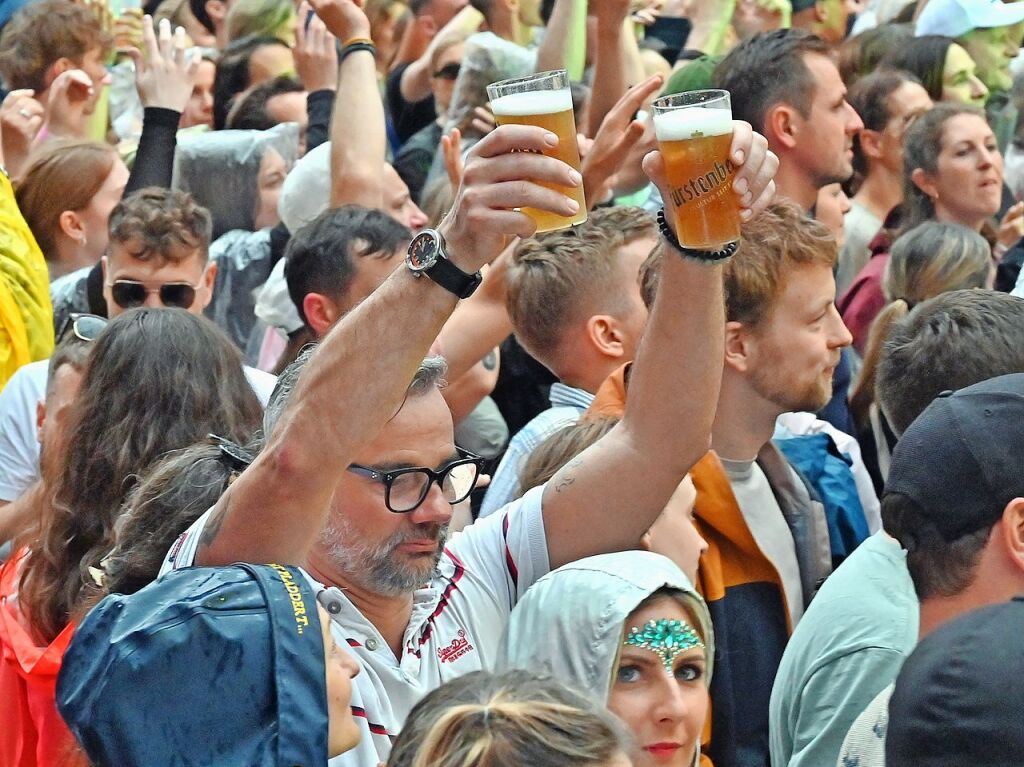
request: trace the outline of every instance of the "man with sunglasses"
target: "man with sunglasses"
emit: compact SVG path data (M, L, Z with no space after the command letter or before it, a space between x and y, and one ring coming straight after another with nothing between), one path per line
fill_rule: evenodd
M179 308L200 316L211 300L218 265L208 258L212 229L210 213L184 192L151 186L127 196L115 207L110 216L108 253L101 261L106 316L111 319L132 308L143 306L153 308ZM275 376L246 366L244 372L259 400L265 405L276 382Z
M408 187L413 199L419 201L442 136L445 121L464 53L464 42L467 35L458 31L445 32L435 41L430 61L430 87L437 116L435 120L412 135L403 145L395 159L393 166Z
M124 198L112 211L109 222L109 249L100 266L101 282L91 290L101 292L103 307L93 316L102 321L101 311L110 319L136 306L180 308L199 316L210 301L217 265L208 259L211 228L209 213L185 193L153 187L140 190ZM22 367L0 393L0 503L14 501L38 476L39 449L36 405L45 400L48 360ZM260 402L265 405L276 382L276 377L262 371L246 367L244 372ZM80 337L97 332L97 324L72 314L63 319L57 331Z

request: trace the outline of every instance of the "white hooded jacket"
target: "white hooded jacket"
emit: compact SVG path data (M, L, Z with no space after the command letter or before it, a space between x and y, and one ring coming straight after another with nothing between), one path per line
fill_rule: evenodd
M705 639L707 662L705 684L710 684L714 655L713 629L707 607L679 567L666 557L645 551L628 551L590 557L566 565L544 576L527 591L513 610L499 648L496 670L523 669L549 675L593 697L596 702L606 705L622 645L625 619L651 594L665 587L677 590L700 625L696 627Z

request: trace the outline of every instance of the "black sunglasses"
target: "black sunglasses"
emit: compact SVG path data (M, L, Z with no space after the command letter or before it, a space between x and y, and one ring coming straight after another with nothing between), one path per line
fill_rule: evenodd
M83 342L93 342L106 327L108 320L98 315L85 313L71 313L62 324L61 328L57 334L57 344L62 343L71 335Z
M385 485L385 504L389 511L396 513L408 513L419 507L427 496L433 483L437 482L449 504L454 505L466 499L474 489L485 459L457 447L460 458L437 470L425 467L412 467L385 471L357 464L350 464L348 470Z
M122 308L127 309L142 306L150 293L158 293L162 304L166 307L172 307L188 309L193 305L196 297L196 286L183 282L164 283L158 288L149 288L142 282L131 280L116 280L109 284L111 295L115 303Z
M433 73L434 78L456 81L460 71L460 64L457 62L452 62L442 67Z

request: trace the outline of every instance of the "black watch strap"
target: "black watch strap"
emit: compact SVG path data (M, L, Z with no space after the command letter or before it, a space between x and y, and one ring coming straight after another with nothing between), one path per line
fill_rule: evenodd
M481 272L467 273L456 266L448 259L440 254L435 263L423 272L436 283L461 299L467 298L473 294L482 281Z

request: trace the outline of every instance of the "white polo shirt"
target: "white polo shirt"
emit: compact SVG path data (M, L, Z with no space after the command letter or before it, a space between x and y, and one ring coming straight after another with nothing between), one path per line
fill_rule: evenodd
M343 611L333 617L332 629L336 642L350 649L362 667L354 681L351 706L363 733L358 747L330 761L331 767L373 767L387 759L393 738L398 734L411 708L421 697L445 682L472 671L493 668L500 638L510 613L522 593L550 569L542 515L543 486L529 491L524 497L451 537L430 583L415 592L413 612L404 638L402 658L396 658L381 634L345 597ZM209 511L180 536L165 559L160 573L192 565L200 535L209 515ZM322 585L306 574L315 587Z

